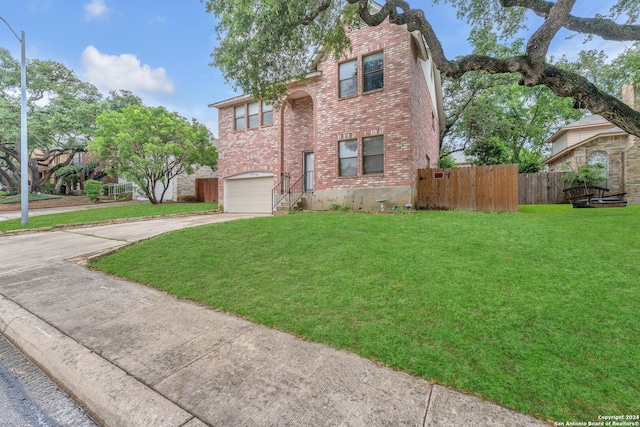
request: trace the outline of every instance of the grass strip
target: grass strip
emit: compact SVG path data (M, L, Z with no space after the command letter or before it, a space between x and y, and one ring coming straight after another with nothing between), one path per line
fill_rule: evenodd
M37 228L105 221L120 219L145 217L150 216L158 216L185 213L193 213L217 209L217 204L213 203L164 203L154 205L150 203L133 203L129 204L110 207L98 207L81 210L75 210L62 213L34 216L29 216L29 222L26 226L22 226L20 219L0 221L0 232L25 229L33 229Z
M30 193L28 197L28 201L35 201L57 199L61 198L64 196L46 194L42 194ZM16 195L0 197L0 204L4 204L21 203L21 194Z

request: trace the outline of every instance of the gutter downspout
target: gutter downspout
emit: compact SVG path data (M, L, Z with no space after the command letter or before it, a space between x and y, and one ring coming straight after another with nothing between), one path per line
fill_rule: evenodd
M626 180L627 158L627 154L634 146L636 137L629 135L628 138L629 143L625 149L621 153L621 179L620 192L626 192Z

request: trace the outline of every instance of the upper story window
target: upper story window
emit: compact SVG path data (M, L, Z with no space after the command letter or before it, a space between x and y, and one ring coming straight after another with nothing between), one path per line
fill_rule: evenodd
M242 131L246 129L250 129L257 128L262 125L273 125L273 114L274 108L272 104L267 101L255 101L250 103L234 107L235 127L235 131Z
M383 67L384 59L383 52L379 52L374 54L363 57L363 91L365 92L377 89L383 88L384 84L384 76Z
M339 98L343 98L358 94L358 68L362 66L362 81L361 92L364 93L378 89L384 88L384 52L378 52L373 54L367 55L361 58L362 63L360 64L360 59L355 59L339 64L338 74L339 84Z
M236 131L240 131L245 129L245 106L243 105L235 107L235 129Z
M344 97L357 94L357 60L352 60L347 62L341 63L339 66L339 97Z
M363 173L367 174L384 173L384 151L383 136L367 137L363 139Z
M248 128L255 128L259 126L259 102L253 102L248 104Z
M269 125L273 124L273 105L265 101L262 101L262 125Z
M356 139L353 140L339 141L339 176L353 176L357 175L358 163L358 144Z

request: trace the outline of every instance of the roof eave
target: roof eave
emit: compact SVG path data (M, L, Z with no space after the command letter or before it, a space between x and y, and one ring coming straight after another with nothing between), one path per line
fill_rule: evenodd
M209 108L216 108L218 109L230 107L236 105L242 104L246 102L254 99L251 95L247 94L243 94L235 97L213 103L208 105ZM321 76L321 71L314 71L305 75L305 79L309 79ZM297 82L299 80L291 80L286 83L289 84Z
M410 32L410 34L413 39L418 50L417 56L425 62L429 57L428 49L425 44L422 37L422 32L415 30L417 31Z
M544 165L552 163L562 157L574 150L582 146L599 138L606 136L623 136L628 134L621 130L620 131L610 132L605 132L597 134L585 140L573 145L567 147L549 158L542 163Z

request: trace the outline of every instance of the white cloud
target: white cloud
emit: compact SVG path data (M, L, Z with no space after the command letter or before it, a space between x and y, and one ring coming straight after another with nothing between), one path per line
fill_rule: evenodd
M106 5L104 0L92 0L91 2L84 5L85 15L85 21L101 20L105 19L109 15L110 9Z
M52 4L52 0L31 0L29 3L29 10L32 12L41 12L46 11L50 8Z
M160 16L154 16L154 17L147 20L148 25L161 24L166 22L166 20L164 17Z
M589 50L604 51L608 58L606 62L609 63L624 51L628 47L632 46L632 42L624 42L604 40L596 37L584 44L584 36L577 35L570 39L559 38L553 43L549 53L556 60L560 59L564 54L570 62L578 60L578 53L582 50Z
M84 67L87 80L103 91L114 90L129 90L139 95L147 94L162 93L168 94L173 93L173 83L163 67L153 68L145 64L141 64L140 60L133 54L110 55L101 53L94 46L90 45L83 52L81 56L81 62Z

